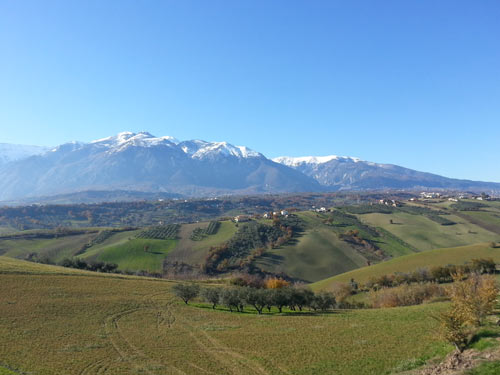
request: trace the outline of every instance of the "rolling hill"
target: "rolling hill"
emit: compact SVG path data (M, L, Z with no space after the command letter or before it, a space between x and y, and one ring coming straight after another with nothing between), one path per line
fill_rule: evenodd
M475 211L464 211L443 202L428 204L406 204L401 207L389 207L382 205L345 206L332 209L326 212L304 211L296 212L277 226L272 220L260 218L246 223L237 223L227 220L221 221L214 233L204 234L211 222L181 224L170 237L151 237L140 235L148 228L82 228L62 231L55 230L22 231L11 234L0 235L0 255L23 259L28 258L40 261L59 262L66 258L76 257L89 262L100 262L115 263L120 271L174 274L181 272L199 273L206 263L211 252L230 243L239 244L222 255L209 273L224 275L233 272L247 272L280 275L305 282L315 282L369 265L390 264L400 257L439 248L453 248L491 242L500 242L499 226L496 222L485 219L499 214L500 206L492 202L483 203L483 207ZM294 228L292 237L286 237L287 225ZM172 226L164 225L157 228L167 229ZM227 259L223 265L218 265Z
M500 263L500 248L492 248L490 243L481 243L472 245L450 248L437 249L403 256L396 258L367 267L363 267L352 271L340 274L312 284L311 287L315 290L327 290L332 288L335 283L342 283L349 282L352 278L359 282L364 283L370 278L398 272L402 273L415 271L419 268L430 268L434 266L443 266L451 264L458 265L464 264L471 261L472 259L489 258L493 259L496 263Z

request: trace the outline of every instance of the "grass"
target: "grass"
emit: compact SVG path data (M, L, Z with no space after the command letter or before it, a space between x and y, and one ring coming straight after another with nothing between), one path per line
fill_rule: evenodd
M459 247L439 249L399 257L391 260L355 270L317 282L312 285L313 289L327 289L336 283L341 282L347 282L352 278L361 283L366 282L371 276L379 276L396 272L408 272L413 271L419 268L430 267L439 265L443 266L449 264L463 264L475 258L491 258L500 264L500 249L496 248L491 248L489 244L479 244Z
M84 374L105 373L109 375L138 374L261 374L276 375L341 374L345 375L384 374L415 358L430 358L437 354L441 356L451 348L438 341L434 335L437 322L428 316L445 307L444 303L383 310L338 311L334 313L313 315L275 315L239 314L186 306L170 294L171 283L166 281L126 277L99 277L89 274L69 275L53 274L55 268L37 264L36 274L25 268L26 274L7 273L16 261L21 269L27 262L0 257L0 336L7 339L0 346L2 365L22 373L51 374L65 373Z
M499 235L489 231L462 218L455 215L446 215L446 218L457 223L454 225L441 225L422 215L415 215L402 212L398 212L394 214L387 214L375 213L358 215L362 222L377 227L381 227L414 247L420 251L430 250L438 248L453 247L468 245L480 242L494 241L499 239ZM391 218L395 224L390 224Z
M465 375L496 375L500 374L500 361L494 361L490 362L487 362L483 363L476 368L472 370L466 372Z
M198 264L203 261L210 247L220 245L230 239L236 232L237 228L233 222L229 221L222 221L216 234L205 236L202 240L194 241L190 238L192 233L195 228L200 228L205 229L209 224L209 222L190 224L183 224L178 234L179 240L174 250L170 252L167 258L170 261L178 261L193 264Z
M150 272L161 272L162 268L162 263L166 256L176 246L176 240L140 239L132 239L122 244L107 247L99 252L95 259L100 261L118 264L118 269L123 270L146 270Z
M496 211L465 211L460 213L462 217L464 217L481 227L489 230L500 235L500 212Z
M4 367L3 368L0 364L0 375L16 375L16 372L14 372Z
M346 243L338 239L337 235L330 228L320 228L306 231L295 243L283 246L277 249L268 250L263 257L259 258L256 264L263 269L273 272L284 272L293 277L310 282L316 281L334 274L342 273L366 265L366 259Z
M59 261L66 257L71 257L85 244L97 235L95 234L80 234L49 239L42 239L38 238L32 239L25 239L21 238L15 239L0 239L0 253L7 256L20 258L24 258L27 254L35 252L43 256L49 257L55 262Z
M340 274L367 265L367 257L347 242L339 239L338 234L358 227L352 225L333 226L324 224L324 220L330 216L311 212L300 212L298 214L305 224L305 231L294 241L277 249L268 250L263 257L259 258L256 263L262 269L272 272L283 272L295 278L310 282L315 282L330 276ZM392 234L382 229L380 237L372 237L367 231L360 229L362 235L372 241L389 256L396 256L413 253L413 250Z

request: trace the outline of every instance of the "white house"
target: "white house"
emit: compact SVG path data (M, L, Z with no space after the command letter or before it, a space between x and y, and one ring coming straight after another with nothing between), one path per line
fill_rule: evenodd
M243 215L239 215L234 218L234 221L238 223L241 222L246 222L250 221L250 218L247 216Z

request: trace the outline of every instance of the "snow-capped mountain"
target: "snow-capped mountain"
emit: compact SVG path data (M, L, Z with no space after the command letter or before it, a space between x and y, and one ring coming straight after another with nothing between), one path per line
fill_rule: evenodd
M24 197L61 194L90 190L121 190L174 193L188 196L218 194L317 191L321 189L320 185L312 178L290 168L267 159L261 154L243 146L234 146L226 142L209 142L198 140L180 142L172 137L157 137L145 132L138 133L124 132L117 135L86 143L73 142L61 145L44 154L10 163L0 168L0 200L18 199Z
M117 135L95 140L90 143L96 146L110 148L110 151L118 152L128 147L151 147L163 145L171 147L173 143L175 145L180 142L173 137L168 136L156 137L147 132L134 133L130 132L122 132Z
M326 188L333 190L360 190L383 189L401 189L434 188L466 190L500 190L500 183L481 182L448 178L429 173L421 172L390 164L383 164L366 161L353 157L329 155L329 156L283 157L274 158L273 161L290 167L304 174L313 178Z
M317 165L326 163L332 160L350 160L356 162L362 161L359 158L333 155L327 156L314 156L294 157L284 156L271 159L278 163L292 167L297 167L303 165Z
M40 146L24 145L10 144L4 143L0 143L0 165L13 161L19 160L35 155L41 154L49 150L49 148Z
M281 157L270 160L260 153L243 146L235 146L225 142L209 142L201 140L180 141L170 136L157 137L147 132L125 132L87 143L75 142L66 143L49 150L42 148L23 148L2 146L7 151L0 155L8 155L8 162L0 166L0 200L18 200L31 197L48 196L90 191L121 191L168 194L178 196L201 196L205 195L333 191L350 189L355 190L437 188L478 191L500 191L500 184L451 179L388 164L379 164L352 157L336 156Z

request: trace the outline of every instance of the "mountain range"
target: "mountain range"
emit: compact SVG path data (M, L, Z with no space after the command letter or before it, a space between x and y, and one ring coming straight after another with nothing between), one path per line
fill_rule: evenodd
M350 157L327 156L323 157L281 157L270 160L260 153L243 146L235 146L225 142L208 142L200 140L180 141L170 136L156 137L146 132L135 133L125 132L88 143L72 142L49 149L41 147L0 144L0 200L4 201L89 191L126 191L167 193L186 197L231 194L248 194L350 190L397 189L445 189L479 191L500 191L500 183L481 182L453 179L388 164L379 164Z

